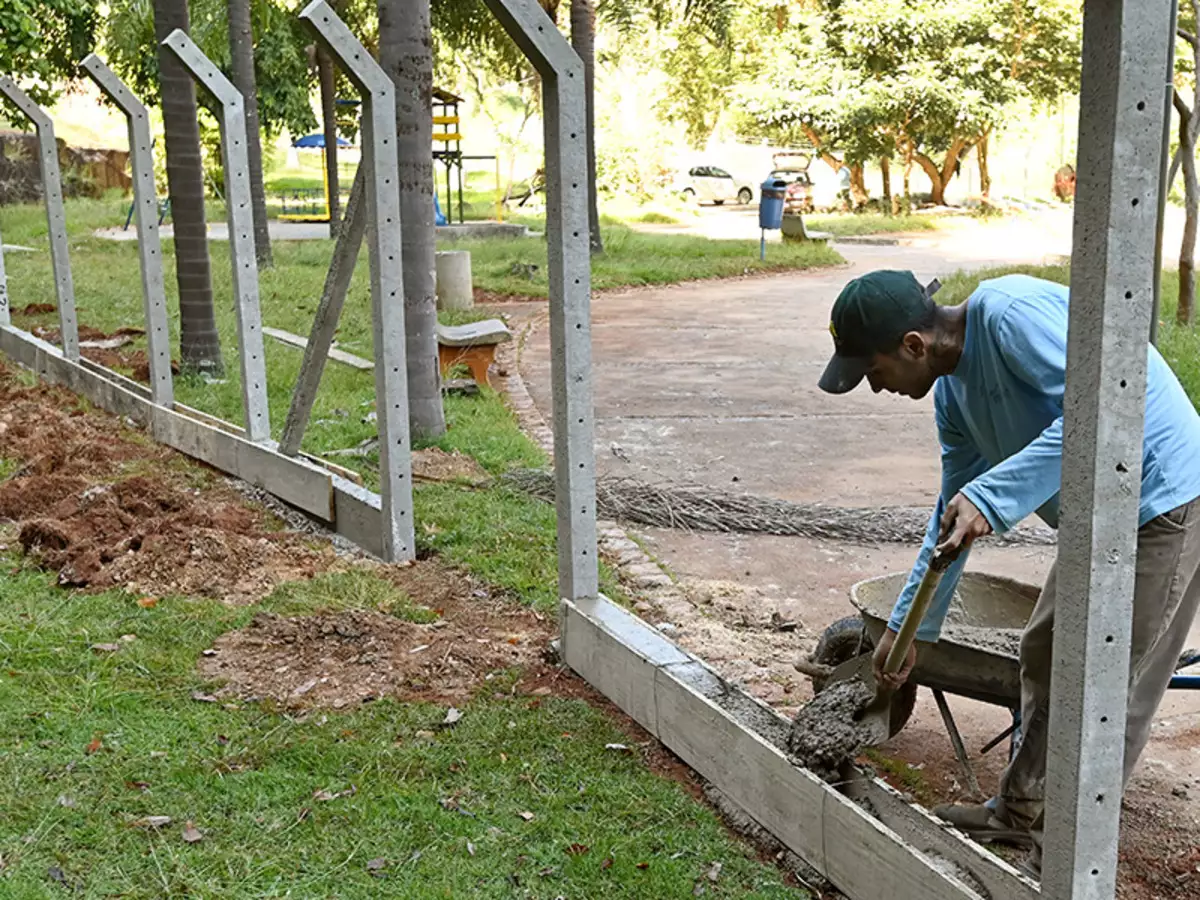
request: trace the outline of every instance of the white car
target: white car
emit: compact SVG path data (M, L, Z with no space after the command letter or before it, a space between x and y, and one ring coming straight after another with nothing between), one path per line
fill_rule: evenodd
M695 166L690 169L686 176L682 176L677 182L676 189L686 200L698 202L710 202L716 205L720 205L728 201L746 205L753 201L755 194L753 186L749 183L736 181L730 173L714 166Z

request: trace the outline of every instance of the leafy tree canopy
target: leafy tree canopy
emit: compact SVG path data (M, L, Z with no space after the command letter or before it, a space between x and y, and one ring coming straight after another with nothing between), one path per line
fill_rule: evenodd
M10 76L40 105L51 105L61 92L62 85L75 77L78 60L92 50L98 23L97 6L90 0L0 0L0 73Z
M292 134L301 135L316 128L316 120L309 100L314 81L308 48L313 42L297 17L296 12L273 0L253 0L251 7L260 120L268 139L286 127ZM105 51L110 65L146 103L159 103L159 70L151 0L113 0L105 27ZM204 53L228 75L230 68L230 53L225 0L191 0L191 36ZM209 102L202 89L197 96L202 104Z
M763 60L760 78L741 94L749 120L760 131L794 138L798 131L823 148L842 152L847 162L859 163L874 157L907 153L930 173L952 174L957 159L998 125L1017 104L1046 103L1077 87L1082 16L1077 2L1063 0L826 0L791 18L780 28Z

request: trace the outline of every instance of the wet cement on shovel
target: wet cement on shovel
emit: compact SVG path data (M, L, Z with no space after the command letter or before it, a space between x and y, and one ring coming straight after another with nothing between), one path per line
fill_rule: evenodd
M808 769L828 781L838 780L841 763L856 756L860 749L878 738L868 722L856 721L855 714L874 698L874 690L859 680L855 679L829 686L798 712L793 722L787 746L794 763Z

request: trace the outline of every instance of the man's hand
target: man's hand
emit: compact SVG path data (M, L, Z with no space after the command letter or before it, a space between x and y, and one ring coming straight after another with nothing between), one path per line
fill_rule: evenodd
M917 657L917 652L915 642L910 645L906 658L901 667L896 673L885 675L883 671L887 658L893 646L897 634L888 627L884 632L879 645L875 651L873 659L874 674L878 685L894 690L898 689L906 682L914 667Z
M971 545L975 539L991 534L993 530L990 524L976 506L961 492L954 496L945 509L940 524L939 542L936 548L937 552L949 557L953 558Z

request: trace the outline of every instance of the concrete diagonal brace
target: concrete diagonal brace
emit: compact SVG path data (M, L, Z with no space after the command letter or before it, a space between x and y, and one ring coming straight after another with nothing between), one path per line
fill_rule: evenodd
M7 76L0 76L0 92L16 105L35 126L39 148L39 166L44 193L51 257L60 322L61 341L64 354L69 358L78 359L80 354L73 282L69 259L66 228L66 218L63 201L58 153L52 121L46 112L39 106Z
M153 163L151 152L152 140L147 109L140 101L95 53L89 55L80 63L81 67L97 85L124 112L128 125L128 141L131 155L137 239L142 284L144 313L147 335L151 394L155 403L170 408L174 403L167 313Z
M382 556L387 561L415 559L415 530L413 508L402 270L398 156L395 137L397 131L394 86L389 77L324 0L314 0L299 14L316 38L340 64L363 97L362 129L367 171L364 182L373 315L377 420L380 451Z
M880 781L859 773L842 792L790 762L782 750L791 723L733 686L637 617L602 597L561 603L561 650L566 663L709 781L730 800L854 900L979 900L1035 900L1038 888L1002 860L940 824Z
M1049 737L1043 893L1058 900L1110 900L1115 894L1131 637L1150 318L1155 283L1157 202L1163 172L1160 163L1164 130L1163 73L1171 70L1174 35L1173 0L1089 0L1085 3L1078 169L1064 411L1061 511Z
M553 419L560 596L574 600L598 595L593 404L591 382L590 298L590 253L588 239L588 190L585 119L587 99L583 64L536 0L485 0L486 4L540 74L543 83L546 174L549 296L552 360Z
M208 90L221 106L221 140L232 273L238 331L246 433L253 442L270 440L270 427L264 345L263 341L257 266L253 233L244 101L240 92L217 68L182 30L176 29L162 43L175 55L196 81Z

